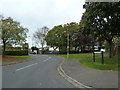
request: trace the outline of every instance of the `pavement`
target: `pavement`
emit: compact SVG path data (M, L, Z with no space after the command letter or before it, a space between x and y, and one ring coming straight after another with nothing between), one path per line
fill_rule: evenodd
M67 75L81 83L87 86L94 88L118 88L118 72L111 71L105 70L101 70L91 69L84 66L79 63L79 59L66 59L62 65L62 68Z

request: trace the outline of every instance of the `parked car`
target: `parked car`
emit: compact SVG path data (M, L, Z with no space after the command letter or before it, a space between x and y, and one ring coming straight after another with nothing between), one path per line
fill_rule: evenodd
M29 54L38 54L36 52L32 52Z

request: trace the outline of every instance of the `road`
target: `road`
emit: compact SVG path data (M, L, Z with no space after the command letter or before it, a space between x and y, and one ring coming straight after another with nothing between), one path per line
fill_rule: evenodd
M62 59L62 58L56 56L50 55L34 55L31 57L35 57L33 59L28 62L17 64L12 65L8 66L4 66L2 69L2 87L5 88L76 88L73 85L68 82L62 77L59 74L57 70L57 66L58 66Z

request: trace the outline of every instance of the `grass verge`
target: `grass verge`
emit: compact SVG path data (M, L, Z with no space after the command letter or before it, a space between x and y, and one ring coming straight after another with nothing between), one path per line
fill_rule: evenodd
M85 67L101 70L107 70L118 71L118 56L114 56L114 57L110 59L108 56L108 53L104 53L104 63L103 65L101 59L101 55L102 54L98 53L95 54L96 58L96 62L93 62L93 57L92 59L93 55L92 53L84 53L82 54L71 54L69 55L69 59L81 59L79 60L80 64L84 65ZM61 56L65 58L66 59L67 59L67 55L63 54L59 54L58 56Z
M107 56L105 57L104 58L104 64L102 64L102 62L101 57L96 58L96 60L97 61L93 62L92 58L86 58L86 57L80 60L79 62L83 65L90 68L102 70L107 70L118 71L118 60L117 56L112 57L114 58L110 58Z
M31 56L7 56L10 57L14 57L23 58L27 58Z
M13 61L17 60L29 58L31 56L3 56L1 61L0 59L0 63L1 62Z
M88 58L93 56L93 54L91 53L82 53L80 54L69 54L68 60L69 59L80 59L85 57L89 57ZM58 56L61 56L65 58L66 59L67 59L67 55L65 54L58 54ZM94 54L97 56L98 56L102 55L99 53Z

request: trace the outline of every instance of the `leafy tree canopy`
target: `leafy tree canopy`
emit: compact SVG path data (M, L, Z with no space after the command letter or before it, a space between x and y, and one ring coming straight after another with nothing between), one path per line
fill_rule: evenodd
M8 44L12 45L10 44L15 45L19 45L26 41L26 40L28 29L23 27L24 26L21 26L19 22L15 21L10 17L4 18L2 17L0 20L2 22L1 26L2 32L2 39L4 50L5 52L6 45L10 45Z

